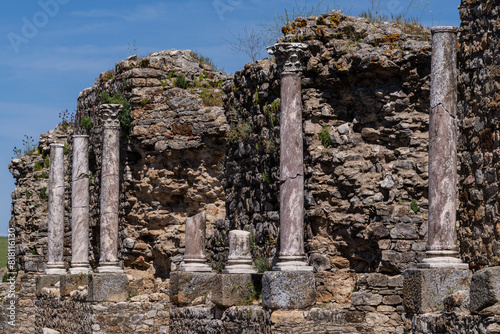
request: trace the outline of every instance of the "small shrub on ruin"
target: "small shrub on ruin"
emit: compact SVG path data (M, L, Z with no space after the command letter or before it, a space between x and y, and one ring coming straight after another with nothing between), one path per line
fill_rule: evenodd
M417 214L420 210L420 208L418 204L415 199L413 199L410 205L411 208L414 213Z
M43 168L43 163L41 161L37 160L35 163L34 168L35 171L41 171Z
M47 188L48 187L44 187L40 189L40 198L43 200L48 199Z
M321 142L325 148L329 147L331 143L330 134L328 128L329 127L325 125L321 131L319 132L318 136Z
M92 127L92 123L90 117L84 116L81 119L80 123L83 128L88 132L90 131Z
M258 273L263 273L271 270L271 266L269 260L265 257L256 257L253 265L255 269L256 269Z
M50 157L47 155L45 158L44 162L44 166L47 168L51 167L50 166Z
M265 169L263 174L263 178L266 183L271 184L272 182L272 178L269 172Z
M174 83L175 86L180 88L187 89L189 86L184 74L183 75L182 73L178 75L175 80Z
M223 106L224 104L222 98L223 94L221 90L219 89L211 90L207 88L204 88L200 94L200 96L205 106Z
M26 199L30 199L32 197L33 193L31 191L27 190L25 192Z

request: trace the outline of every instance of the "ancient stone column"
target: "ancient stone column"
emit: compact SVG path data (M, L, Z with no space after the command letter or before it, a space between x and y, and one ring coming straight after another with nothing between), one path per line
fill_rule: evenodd
M280 137L281 141L280 152L280 243L279 262L272 268L276 271L312 271L313 267L307 266L304 250L304 180L303 157L302 105L301 98L301 79L302 61L305 57L307 50L307 45L300 43L279 43L268 48L268 52L275 56L278 67L282 70L281 77L281 103L280 126Z
M239 230L233 230L229 232L229 249L228 264L222 272L226 274L253 273L258 273L252 266L252 259L250 249L250 232Z
M88 149L88 135L75 135L73 143L72 183L72 259L70 273L73 274L87 273L90 271L89 258L89 172Z
M96 272L103 273L110 272L115 273L119 273L123 272L119 264L118 255L119 193L119 180L120 160L119 156L120 146L120 133L119 112L123 106L116 104L106 104L101 106L101 113L103 116L103 145L102 158L101 181L101 197L100 220L100 255L99 266Z
M205 249L206 227L206 213L200 213L192 217L186 218L185 239L185 249L184 262L181 266L180 270L190 272L211 272L211 267L206 264Z
M468 265L462 262L458 257L457 233L456 229L457 191L457 77L457 27L433 27L432 32L431 95L431 101L429 128L429 203L428 226L428 237L426 257L418 267L423 268L446 268L467 269Z
M47 274L65 274L66 272L63 260L64 242L64 191L64 144L50 144L50 158L48 208L48 261L45 272Z

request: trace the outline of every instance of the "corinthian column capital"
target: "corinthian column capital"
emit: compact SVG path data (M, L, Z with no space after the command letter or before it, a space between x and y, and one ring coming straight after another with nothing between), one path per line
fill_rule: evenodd
M309 55L308 50L308 45L301 43L278 43L274 45L267 48L268 53L275 56L278 67L281 68L281 72L298 72L302 71L303 67L303 62L307 59Z

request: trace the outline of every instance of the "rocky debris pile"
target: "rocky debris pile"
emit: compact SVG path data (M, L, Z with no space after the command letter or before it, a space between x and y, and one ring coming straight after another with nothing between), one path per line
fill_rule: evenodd
M311 54L303 72L302 87L305 153L306 221L307 252L323 264L324 270L350 268L360 272L377 271L395 275L422 258L425 247L427 228L427 153L430 57L429 30L396 23L374 23L362 18L348 17L337 10L317 17L300 18L282 29L286 35L282 41L307 43ZM230 228L245 228L254 230L256 235L255 256L274 256L277 246L279 212L278 200L279 188L279 78L272 58L245 65L225 87L229 128L225 170L225 186Z

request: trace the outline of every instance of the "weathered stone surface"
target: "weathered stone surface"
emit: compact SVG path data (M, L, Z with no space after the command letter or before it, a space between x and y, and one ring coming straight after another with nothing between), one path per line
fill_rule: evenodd
M226 307L252 304L261 295L262 287L262 274L218 274L214 279L211 300L214 304Z
M364 305L375 306L379 305L382 301L382 295L372 294L368 292L353 292L351 296L351 300L353 305L355 306Z
M442 311L445 310L444 301L447 297L459 291L468 291L470 287L472 274L469 270L438 268L440 269L412 269L404 271L403 300L406 312L414 314L419 314Z
M61 279L60 275L37 275L36 278L36 288L35 292L38 297L42 294L42 289L47 288L58 288L56 285L60 284Z
M88 300L94 302L118 302L125 301L129 298L128 287L128 280L127 275L120 273L102 273L98 274L88 274Z
M186 272L180 271L171 273L170 282L170 298L172 302L179 306L184 306L189 305L198 299L197 303L199 304L204 302L209 299L211 293L214 287L214 282L216 275L215 273Z
M298 271L288 272L273 272L264 273L262 284L262 302L265 307L273 309L300 309L305 308L311 305L315 302L316 297L315 278L313 272L302 272Z
M79 287L83 287L87 288L89 283L88 275L84 274L67 274L61 276L60 287L60 292L61 296L65 297L70 296L71 292L74 291L79 290Z
M485 314L490 315L494 311L492 307L496 305L500 307L500 267L492 267L479 270L472 277L470 289L470 312L478 314ZM499 312L500 308L498 308Z

